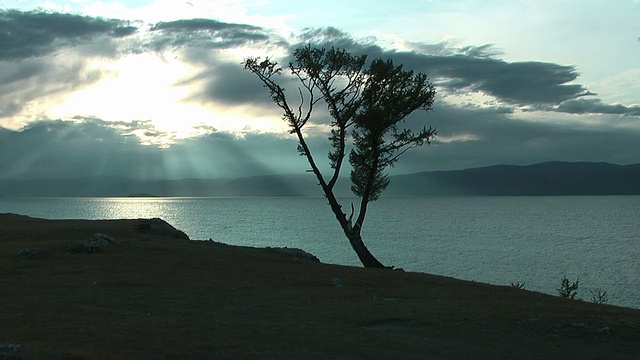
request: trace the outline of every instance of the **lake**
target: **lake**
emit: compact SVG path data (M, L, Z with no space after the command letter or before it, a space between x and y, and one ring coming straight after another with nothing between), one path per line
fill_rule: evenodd
M447 197L425 198L383 198L372 204L363 228L363 238L369 248L384 264L403 268L408 271L418 271L501 285L524 283L527 289L556 295L560 280L564 275L572 280L580 278L578 297L588 301L591 297L590 291L607 290L609 303L640 308L640 196L558 196L554 197ZM8 212L51 219L76 218L88 219L161 218L187 233L191 239L203 240L210 239L236 245L287 247L297 247L314 254L324 262L348 265L359 265L357 258L339 227L324 198L304 197L277 197L273 198L0 198L0 214ZM356 198L341 198L346 209Z

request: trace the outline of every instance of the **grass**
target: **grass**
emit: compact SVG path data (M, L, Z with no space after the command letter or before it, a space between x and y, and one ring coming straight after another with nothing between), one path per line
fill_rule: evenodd
M43 220L11 215L0 215L0 275L2 291L0 297L0 344L21 344L26 351L14 354L19 359L166 359L189 358L246 359L264 358L297 359L486 358L635 359L640 353L640 310L570 300L506 286L496 286L426 274L300 262L287 253L188 240L186 236L162 221L132 220L105 221ZM90 238L96 233L104 233L119 242L93 254L66 253L67 246ZM40 259L19 259L14 255L24 248L38 248L46 251ZM334 286L336 277L343 286Z

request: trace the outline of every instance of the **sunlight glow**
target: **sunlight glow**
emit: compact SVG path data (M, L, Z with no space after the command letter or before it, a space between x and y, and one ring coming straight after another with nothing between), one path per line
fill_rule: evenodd
M466 108L497 108L509 105L503 102L498 98L485 92L469 87L462 88L455 91L448 91L442 87L438 87L437 82L434 81L439 92L438 93L440 100L450 105Z
M449 136L443 135L439 135L434 138L433 143L451 143L458 142L477 141L482 139L478 135L473 134L461 133L463 134L454 134Z
M151 54L130 55L114 62L101 62L93 65L112 74L91 87L71 94L65 101L48 109L52 118L95 117L108 121L121 122L138 121L149 122L150 126L143 129L134 129L128 135L136 135L143 144L168 147L177 140L205 134L214 131L226 131L240 135L245 132L282 132L287 129L280 119L269 117L256 118L249 115L240 107L226 108L213 105L205 106L185 101L190 95L190 89L186 86L178 86L179 81L190 75L193 70L189 65L181 62L170 52L161 57Z
M61 117L78 114L95 115L105 120L120 121L153 119L156 125L168 129L176 130L186 127L184 123L172 120L197 114L196 110L185 106L175 106L176 102L188 95L188 89L172 86L175 81L187 73L187 67L178 62L169 63L151 54L127 56L115 62L100 63L95 65L113 73L113 76L105 78L92 87L73 94L61 105L52 109L53 115Z

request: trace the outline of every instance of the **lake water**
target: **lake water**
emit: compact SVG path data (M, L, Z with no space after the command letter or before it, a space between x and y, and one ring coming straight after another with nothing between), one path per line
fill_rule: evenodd
M610 304L640 308L640 196L559 196L555 197L454 197L432 198L383 198L372 204L363 229L363 238L370 249L384 264L397 266L409 271L418 271L495 284L525 283L527 289L554 294L563 275L572 280L581 278L578 298L591 299L590 290L606 290ZM74 218L95 219L144 218L160 217L186 233L193 239L202 240L210 239L234 245L299 247L319 257L323 262L350 265L360 264L323 198L286 198L0 198L0 214L9 212L51 219ZM341 199L346 208L353 199Z

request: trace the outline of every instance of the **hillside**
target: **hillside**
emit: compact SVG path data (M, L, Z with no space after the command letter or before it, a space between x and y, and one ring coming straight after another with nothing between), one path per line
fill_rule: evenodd
M622 166L607 163L571 162L547 162L526 166L502 165L454 171L428 172L392 177L392 185L386 195L407 196L455 195L616 195L640 195L640 164Z
M231 246L207 241L193 241L160 219L92 221L80 220L45 220L0 213L0 248L2 287L0 341L0 358L49 359L204 359L435 359L636 359L640 351L640 311L561 298L504 286L497 286L420 273L320 264L302 252L290 249L263 249ZM88 239L97 239L111 239L99 250L88 250Z

